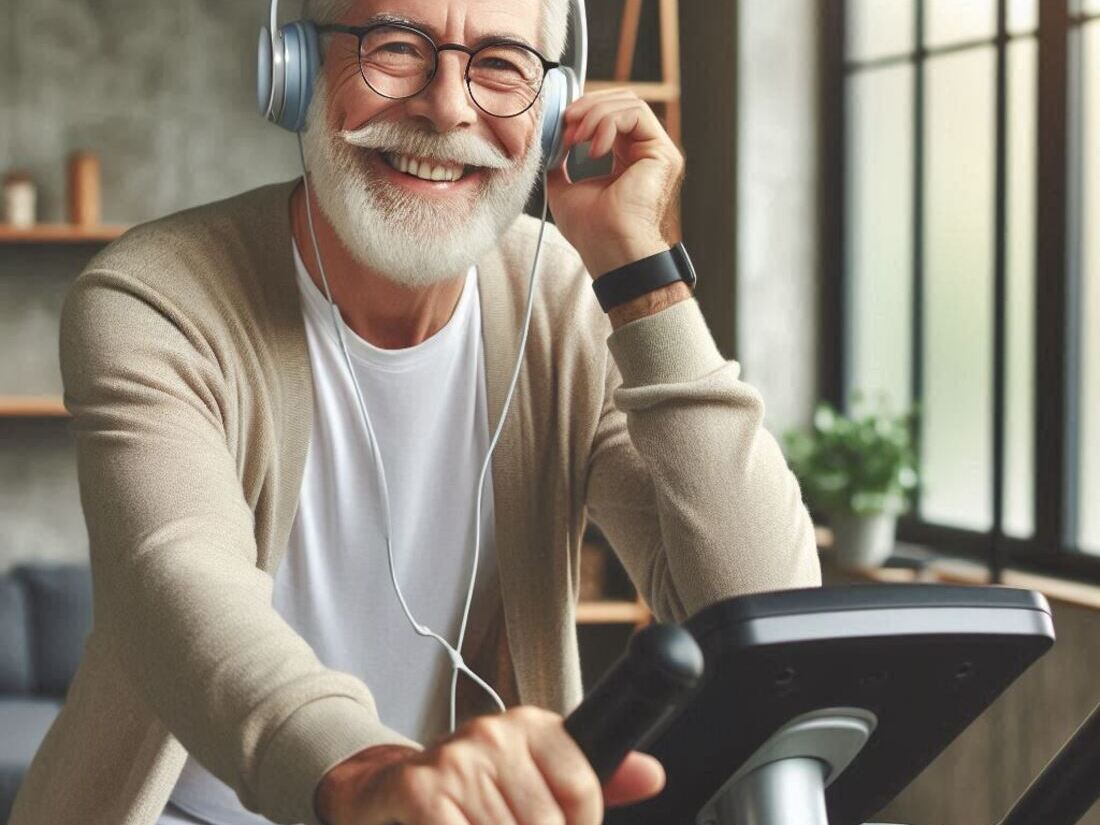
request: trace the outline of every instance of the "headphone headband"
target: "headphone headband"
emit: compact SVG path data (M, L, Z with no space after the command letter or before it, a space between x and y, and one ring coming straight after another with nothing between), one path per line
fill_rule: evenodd
M261 113L270 121L278 123L283 100L276 100L282 97L285 91L285 68L283 51L279 48L278 10L278 0L271 0L269 8L269 22L267 27L262 27L260 33L258 79L258 102Z
M573 33L571 53L567 65L574 70L582 90L587 77L588 45L588 31L586 9L586 0L570 0L570 27ZM271 0L269 16L269 30L273 52L275 48L278 30L278 14L279 0Z
M316 26L308 20L297 20L280 27L278 22L279 0L270 0L268 25L261 30L258 59L258 102L261 113L269 120L291 131L304 129L314 82L321 63ZM564 159L566 152L562 142L565 109L583 94L588 64L588 29L586 15L586 0L569 0L572 42L567 61L547 75L543 90L544 110L542 129L543 156L550 169L557 168Z
M581 91L583 91L587 76L588 52L588 30L586 10L586 0L570 0L570 8L571 28L573 33L571 55L567 65L573 69Z
M278 26L277 22L278 18L278 0L272 0L270 7L270 13L269 30L271 34L273 46L274 45L275 37L278 30Z

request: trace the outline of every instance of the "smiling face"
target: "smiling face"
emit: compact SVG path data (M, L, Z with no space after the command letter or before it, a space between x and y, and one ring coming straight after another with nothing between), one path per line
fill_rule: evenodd
M464 82L468 56L460 51L441 51L435 76L422 92L405 100L388 99L367 86L361 72L357 37L338 33L325 35L324 62L303 139L310 179L323 212L349 251L360 262L396 282L415 288L459 276L495 243L523 209L538 176L541 153L539 138L540 100L518 117L491 117L475 105ZM488 38L501 37L538 44L541 0L358 0L338 22L356 26L368 25L379 15L404 18L440 43L458 43L474 48Z

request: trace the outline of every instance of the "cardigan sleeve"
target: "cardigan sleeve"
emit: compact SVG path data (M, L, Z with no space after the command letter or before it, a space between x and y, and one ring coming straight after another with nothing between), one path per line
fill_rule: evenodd
M177 308L142 281L122 273L94 269L81 275L66 300L61 326L61 361L66 404L73 417L82 504L89 534L95 597L95 632L107 638L123 670L167 729L208 769L235 790L245 807L279 823L318 823L312 806L315 788L326 770L364 748L380 744L418 745L381 723L370 691L359 679L326 668L272 606L273 579L258 567L253 510L244 495L238 465L227 444L225 420L236 407L221 363L199 330Z
M660 620L681 621L709 604L737 594L820 585L820 572L812 523L802 501L799 487L772 435L763 427L764 407L759 392L739 379L739 364L722 359L695 300L688 300L617 329L608 340L611 353L606 374L605 398L588 465L587 506L594 521L603 529L639 591Z

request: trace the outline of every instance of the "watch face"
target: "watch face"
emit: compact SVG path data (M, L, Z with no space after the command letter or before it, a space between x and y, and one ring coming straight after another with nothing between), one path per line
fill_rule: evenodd
M677 261L678 268L686 284L694 291L697 283L697 275L691 260L683 244L679 243L672 248Z

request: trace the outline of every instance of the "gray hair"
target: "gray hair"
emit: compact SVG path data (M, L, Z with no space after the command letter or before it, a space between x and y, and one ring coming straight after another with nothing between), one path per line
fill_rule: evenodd
M549 59L557 60L563 55L567 38L569 10L569 0L540 0L542 8L540 27L539 45ZM356 0L303 0L302 18L322 23L330 23L338 21L353 4Z

